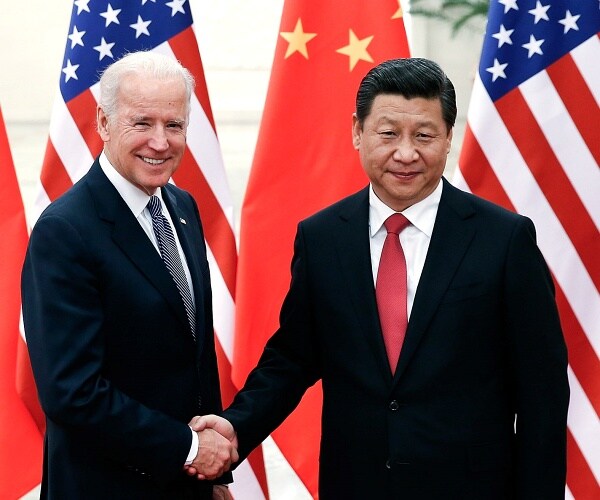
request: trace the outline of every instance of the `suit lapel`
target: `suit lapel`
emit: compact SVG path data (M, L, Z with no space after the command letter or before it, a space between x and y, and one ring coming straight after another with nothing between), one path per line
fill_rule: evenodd
M394 378L395 383L402 376L424 335L436 311L439 304L466 252L475 234L475 226L468 221L474 214L472 207L459 190L450 185L444 178L444 187L426 259L417 290L405 339Z
M102 171L96 159L87 177L87 181L100 218L113 225L112 236L115 243L127 256L140 271L162 295L174 313L185 325L189 325L186 314L184 305L176 285L155 248L127 205Z
M375 359L377 366L381 368L381 375L386 380L391 381L391 374L388 363L378 315L372 274L369 238L369 216L368 187L351 197L340 213L339 233L335 236L335 243L340 262L344 289L348 291L351 301L351 307Z

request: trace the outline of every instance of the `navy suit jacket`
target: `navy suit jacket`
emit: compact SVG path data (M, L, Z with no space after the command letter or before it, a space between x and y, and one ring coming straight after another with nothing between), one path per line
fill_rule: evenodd
M197 317L197 344L192 339L183 301L159 254L96 160L89 172L65 194L46 209L33 228L22 275L22 306L27 341L40 401L47 418L42 489L42 499L211 498L212 484L189 479L182 469L191 445L191 432L187 424L194 415L219 411L221 406L212 323L210 279L203 233L196 204L189 194L169 184L162 189L163 199L170 213L187 260L194 288Z
M307 388L321 378L323 389L322 430L319 487L321 500L381 498L386 499L553 499L564 498L566 430L568 395L566 350L559 322L551 277L535 242L535 229L530 220L456 189L444 180L444 187L424 268L420 279L396 373L391 375L380 328L371 267L368 224L368 188L299 223L295 244L291 285L280 314L280 327L268 343L257 366L225 415L237 429L242 457L262 441L292 411Z

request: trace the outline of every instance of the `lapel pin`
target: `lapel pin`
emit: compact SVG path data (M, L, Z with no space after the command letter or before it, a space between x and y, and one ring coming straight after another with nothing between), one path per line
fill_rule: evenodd
M186 224L187 224L186 220L182 218L180 218L180 222L185 225Z

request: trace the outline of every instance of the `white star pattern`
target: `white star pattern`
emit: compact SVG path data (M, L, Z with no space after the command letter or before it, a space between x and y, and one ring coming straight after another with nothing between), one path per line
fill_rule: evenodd
M500 77L506 79L506 75L504 71L508 65L507 63L501 64L499 62L495 57L493 67L486 68L486 72L487 71L492 74L492 82L496 81L496 79Z
M82 39L86 32L87 31L78 31L77 26L76 27L74 24L72 34L68 35L68 39L71 40L71 49L72 49L77 45L81 45L83 48L84 44Z
M511 37L515 29L507 30L501 23L500 30L496 33L491 36L498 40L498 48L502 47L505 43L511 45L513 44Z
M65 82L67 82L72 78L76 80L78 79L76 72L80 65L79 64L73 65L72 66L70 59L67 60L67 65L66 67L62 69L62 71L65 75Z
M504 5L504 13L506 14L509 10L513 9L517 11L518 9L519 11L517 4L517 0L499 0L500 4Z
M528 58L531 58L535 54L543 55L543 53L540 46L544 43L544 39L536 40L534 36L530 34L530 40L528 43L521 45L528 50Z
M114 57L112 53L112 49L115 44L116 43L107 43L103 36L100 45L93 47L94 49L95 50L99 52L99 60L101 60L106 56L110 57L110 58L114 59Z
M171 16L172 17L178 12L185 14L185 10L183 8L183 4L184 4L186 0L173 0L164 4L172 9Z
M143 34L150 36L150 34L147 28L152 21L144 21L138 14L138 18L136 23L130 25L130 27L136 30L136 39Z
M82 11L90 12L89 6L88 5L90 1L91 0L75 0L73 5L77 6L78 10L77 11L77 15L81 14Z
M527 12L535 16L534 24L537 24L540 20L544 20L549 21L549 16L548 18L547 12L550 7L550 5L543 6L539 0L537 0L535 9L530 10Z
M572 29L578 31L579 29L577 22L581 15L572 15L569 10L567 10L564 18L558 21L558 22L564 26L564 34L565 34Z
M596 3L589 0L580 1L542 0L489 0L492 7L485 36L484 49L479 68L481 80L493 99L498 99L507 92L524 82L580 44L588 33L596 34L598 29L598 15ZM595 19L592 23L590 16ZM600 0L597 1L600 9Z
M106 22L105 27L108 27L111 23L120 24L118 17L121 11L121 9L113 9L110 3L109 3L107 7L107 11L104 12L100 14L100 15L106 19Z
M106 65L119 58L125 53L132 50L148 50L163 43L190 25L193 20L187 0L131 0L127 1L107 0L71 0L71 20L66 37L66 48L60 75L60 84L62 95L66 100L70 100L95 84ZM562 27L556 23L556 28L562 31Z

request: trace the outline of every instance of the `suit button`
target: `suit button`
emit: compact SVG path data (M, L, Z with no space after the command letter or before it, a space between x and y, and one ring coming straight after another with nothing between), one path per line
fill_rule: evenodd
M403 468L411 466L410 462L402 460L396 460L388 459L385 464L385 467L390 470L393 469L398 470L399 468Z
M389 403L389 409L392 411L397 411L399 408L400 406L398 402L399 401L393 400Z

